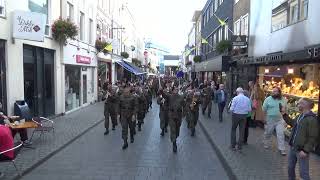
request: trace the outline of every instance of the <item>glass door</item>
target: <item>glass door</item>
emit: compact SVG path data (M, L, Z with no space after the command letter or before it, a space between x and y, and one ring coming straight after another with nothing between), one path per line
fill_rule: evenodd
M86 104L87 102L87 92L88 94L87 89L87 75L85 74L83 74L83 79L82 77L83 84L82 82L83 86L83 104Z

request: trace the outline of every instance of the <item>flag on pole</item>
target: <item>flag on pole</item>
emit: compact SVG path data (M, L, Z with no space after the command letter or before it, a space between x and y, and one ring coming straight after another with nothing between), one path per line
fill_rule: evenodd
M225 26L226 24L226 22L221 19L215 14L214 15L217 19L219 22L220 26Z
M104 49L105 50L109 52L111 52L113 48L111 43L107 45Z
M196 47L194 47L190 49L189 48L185 50L184 54L185 56L189 56L192 52L192 51L196 49Z
M208 41L206 39L202 38L201 43L204 44L208 44Z

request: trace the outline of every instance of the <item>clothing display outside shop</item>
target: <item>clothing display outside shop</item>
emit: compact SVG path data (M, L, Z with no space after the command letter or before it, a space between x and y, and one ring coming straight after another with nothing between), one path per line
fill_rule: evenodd
M65 86L65 92L66 100L65 104L66 108L66 111L69 111L76 108L80 106L80 90L81 86L80 79L80 67L68 65L65 69L65 79L66 77Z

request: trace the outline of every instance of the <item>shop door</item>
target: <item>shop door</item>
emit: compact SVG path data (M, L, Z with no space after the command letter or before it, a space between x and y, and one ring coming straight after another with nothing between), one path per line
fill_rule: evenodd
M2 105L2 110L5 114L7 113L6 108L6 75L5 57L5 41L0 41L0 102Z
M87 75L85 74L84 73L82 79L83 83L82 81L83 87L83 104L86 104L88 102L87 99L87 93L88 93L87 89L88 91L87 86Z
M24 93L25 99L29 106L33 116L43 116L47 117L53 115L54 115L54 80L54 51L32 46L24 45L23 57L24 65Z

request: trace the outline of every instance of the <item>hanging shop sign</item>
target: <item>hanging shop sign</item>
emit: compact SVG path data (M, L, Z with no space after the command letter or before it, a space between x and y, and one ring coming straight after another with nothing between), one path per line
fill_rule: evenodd
M13 27L12 32L13 38L29 40L35 41L39 41L43 42L44 41L45 29L46 19L46 15L40 13L21 11L14 11L13 14Z
M86 64L90 64L91 62L91 58L86 56L76 55L76 61L77 63Z
M231 37L232 45L235 46L246 46L247 44L247 36L243 35L234 35Z

